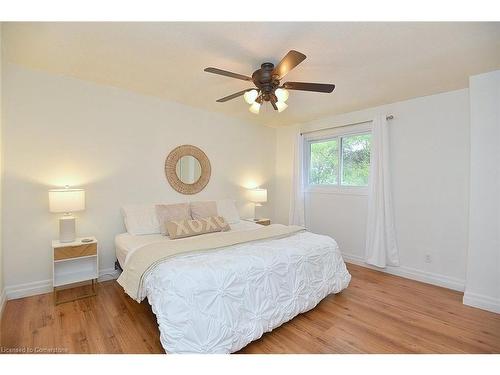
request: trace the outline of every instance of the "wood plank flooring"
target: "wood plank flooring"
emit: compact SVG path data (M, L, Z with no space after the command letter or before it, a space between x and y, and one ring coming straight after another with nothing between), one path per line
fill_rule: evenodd
M329 296L314 309L297 317L242 349L240 353L500 353L500 315L462 305L462 293L421 283L357 266L348 263L349 270L353 276L350 286L340 294ZM57 306L53 306L52 293L8 301L2 318L0 334L0 352L16 352L111 353L163 353L156 320L147 301L139 304L127 297L115 281L100 283L98 296ZM74 289L66 293L85 293L80 289Z

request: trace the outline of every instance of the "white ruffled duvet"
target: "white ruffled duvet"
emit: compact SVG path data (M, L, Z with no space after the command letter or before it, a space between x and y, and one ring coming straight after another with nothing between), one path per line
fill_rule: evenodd
M240 244L208 252L175 257L157 265L145 278L143 288L158 320L161 342L167 353L229 353L234 352L296 316L313 308L329 294L339 292L348 286L351 277L347 270L336 242L332 238L307 232L301 232L287 237Z

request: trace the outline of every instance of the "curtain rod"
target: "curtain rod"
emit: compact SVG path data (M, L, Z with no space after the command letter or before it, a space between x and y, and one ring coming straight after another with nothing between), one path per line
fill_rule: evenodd
M300 135L316 132L332 129L340 128L350 126L358 125L371 122L374 120L367 120L365 121L364 121L353 123L337 126L330 127L314 130L301 132ZM390 120L394 119L394 115L390 114L388 115L386 115L386 120Z

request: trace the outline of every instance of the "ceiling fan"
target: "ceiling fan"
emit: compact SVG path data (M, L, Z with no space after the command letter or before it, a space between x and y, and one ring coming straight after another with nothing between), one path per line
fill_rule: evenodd
M289 96L288 90L295 90L330 93L334 90L335 85L331 84L300 82L286 82L282 84L280 82L286 74L306 59L306 55L294 50L290 50L283 58L275 68L273 63L268 62L262 63L261 68L252 73L251 77L212 67L205 68L204 71L246 81L252 81L257 88L250 88L230 95L217 100L217 102L225 102L243 95L246 102L251 105L249 111L257 115L264 100L270 102L274 109L281 112L289 106L285 103Z

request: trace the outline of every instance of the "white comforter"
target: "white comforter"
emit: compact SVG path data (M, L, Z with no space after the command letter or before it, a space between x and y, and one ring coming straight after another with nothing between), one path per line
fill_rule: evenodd
M161 342L167 353L232 353L299 314L313 308L328 294L337 293L347 287L351 277L347 270L336 242L330 237L303 232L284 238L264 240L236 245L204 253L179 256L161 263L145 277L143 287L159 325Z

